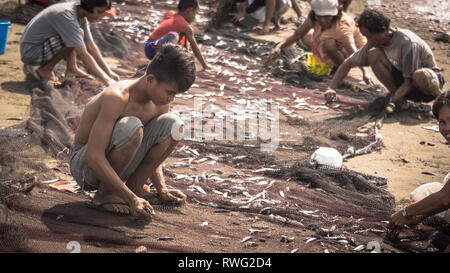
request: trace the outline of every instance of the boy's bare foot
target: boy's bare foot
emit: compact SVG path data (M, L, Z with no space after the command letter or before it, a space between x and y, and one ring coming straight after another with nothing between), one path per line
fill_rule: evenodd
M79 69L80 68L76 68L74 69L67 69L65 73L65 78L72 78L70 77L81 78L94 79L94 77Z
M52 82L54 84L61 84L59 81L58 77L56 77L56 76L52 70L49 70L51 71L44 69L40 68L36 70L37 75L38 73L39 80L44 81Z
M94 197L93 201L92 202L94 205L99 207L107 211L120 214L124 214L127 215L131 213L130 207L122 200L120 198L113 195L104 195L98 192L97 192Z
M126 185L135 195L141 198L146 198L149 193L148 191L143 188L145 187L139 187L135 185L132 185L128 180L126 184Z

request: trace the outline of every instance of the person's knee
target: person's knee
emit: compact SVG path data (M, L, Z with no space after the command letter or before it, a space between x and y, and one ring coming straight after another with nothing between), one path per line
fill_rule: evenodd
M141 145L143 137L143 128L141 127L139 128L138 128L130 138L126 144L132 147L137 148Z
M439 86L439 79L438 79L436 74L431 70L426 68L422 68L413 72L412 78L413 84L413 85L426 93L434 94L435 92L436 94L439 89L439 93L440 93Z
M323 46L322 47L325 53L329 54L333 54L333 53L337 52L337 45L335 40L333 39L327 39L323 42Z
M120 147L124 145L130 148L138 147L141 145L143 137L143 126L141 121L139 118L132 116L127 116L118 121L115 126L113 132L112 137L111 137L115 147Z
M184 130L183 129L183 122L180 117L174 114L168 113L161 115L158 119L161 124L163 128L163 136L164 140L168 138L169 138L173 141L176 142L180 141L183 137Z
M421 85L426 81L431 81L433 80L433 76L430 72L423 68L421 69L419 69L413 72L412 78L414 85L418 85L417 86Z
M183 139L184 129L184 124L180 117L174 114L170 114L169 113L162 115L160 118L164 128L166 139L170 138L172 142L177 142Z
M384 57L384 53L382 50L375 48L373 48L369 50L368 55L368 59L370 66L372 66L379 63Z

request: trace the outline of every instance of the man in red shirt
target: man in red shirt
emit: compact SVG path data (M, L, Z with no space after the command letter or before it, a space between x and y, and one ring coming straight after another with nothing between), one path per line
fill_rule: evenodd
M209 68L205 60L202 55L194 36L194 32L190 24L195 21L196 14L200 8L197 0L180 0L178 4L178 13L171 11L167 12L156 29L152 32L145 46L145 51L146 55L150 60L154 57L158 49L164 44L168 42L177 42L183 46L188 50L189 49L187 41L191 46L194 54L205 70Z

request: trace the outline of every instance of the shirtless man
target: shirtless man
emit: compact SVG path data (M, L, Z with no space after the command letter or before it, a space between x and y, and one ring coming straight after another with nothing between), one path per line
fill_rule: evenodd
M170 105L176 94L187 91L195 80L195 63L193 57L181 46L169 43L162 46L147 68L145 75L138 79L121 81L111 85L94 97L86 106L76 133L70 157L70 169L75 180L85 190L97 190L93 200L93 205L105 210L121 214L131 214L137 217L150 217L154 212L151 206L145 198L149 193L142 188L149 178L162 201L180 203L187 197L180 191L175 189L171 190L166 187L161 165L170 154L180 139L183 122L178 116L168 113Z

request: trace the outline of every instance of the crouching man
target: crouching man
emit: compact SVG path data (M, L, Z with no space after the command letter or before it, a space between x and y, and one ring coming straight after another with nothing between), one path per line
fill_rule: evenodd
M169 113L169 104L173 101L176 94L187 91L195 80L195 63L193 57L181 46L169 43L162 46L147 68L145 75L137 79L120 81L111 85L91 99L84 110L75 137L70 157L70 167L72 175L84 190L97 190L93 200L93 205L104 210L121 214L130 214L134 216L148 218L155 212L146 199L149 193L142 188L149 178L162 201L180 203L187 197L177 189L170 190L166 187L161 165L174 149L182 135L183 121L177 116Z
M58 84L59 80L55 75L53 71L55 66L64 58L67 62L65 77L79 77L92 78L92 75L85 72L78 68L77 63L77 55L89 71L107 85L119 80L119 76L113 72L111 70L102 56L98 47L94 41L90 31L89 23L101 18L105 12L111 7L111 0L81 0L79 6L74 2L67 2L54 4L48 7L36 15L27 25L20 40L20 49L21 59L25 65L25 72L30 73L37 79L49 83Z
M362 34L367 38L367 44L357 51L340 65L338 70L329 85L325 95L327 102L333 102L336 98L336 89L344 79L352 67L357 66L365 67L370 66L379 81L387 88L391 95L391 103L393 108L407 109L409 106L409 101L422 102L431 102L441 94L441 90L445 82L442 71L437 65L431 49L428 44L418 36L409 30L390 27L390 19L380 12L372 9L366 9L360 16L358 20L358 25Z

